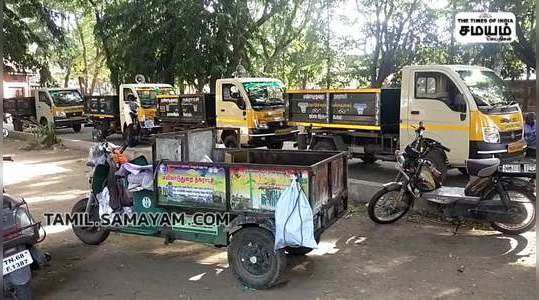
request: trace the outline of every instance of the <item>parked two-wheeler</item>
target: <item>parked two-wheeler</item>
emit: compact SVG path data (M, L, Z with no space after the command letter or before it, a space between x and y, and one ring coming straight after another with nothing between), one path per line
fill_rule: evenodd
M423 139L423 133L425 129L421 123L416 130L416 140L402 151L396 151L397 161L396 167L399 172L395 181L386 184L373 196L368 205L369 216L374 222L382 224L392 223L404 216L418 199L422 199L440 208L444 216L458 225L465 219L470 219L491 224L492 228L503 233L512 235L526 232L534 226L536 216L534 191L535 187L535 164L527 163L501 165L499 158L479 159L469 159L466 166L470 179L465 188L442 186L440 173L424 155L434 147L449 151L446 147L427 139ZM529 181L521 179L528 177Z
M40 223L35 221L30 213L28 206L24 199L10 196L3 191L2 224L3 246L3 296L8 299L12 298L22 300L32 299L32 293L30 285L32 274L31 270L38 268L46 264L50 260L50 256L39 249L36 245L45 239L45 234ZM3 157L4 161L12 159Z
M7 113L4 113L3 123L2 132L3 138L4 138L8 137L9 133L8 129L6 127L11 121L12 123L12 118L11 114Z

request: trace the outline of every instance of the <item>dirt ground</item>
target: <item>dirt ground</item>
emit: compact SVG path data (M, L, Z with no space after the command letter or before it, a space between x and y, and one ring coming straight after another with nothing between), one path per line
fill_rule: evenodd
M161 239L115 234L100 246L84 246L67 227L47 227L47 238L40 246L54 257L49 267L36 272L32 283L36 299L191 299L382 299L536 299L536 248L535 231L514 237L504 236L496 232L466 229L453 236L449 227L429 222L401 221L393 225L375 225L368 219L364 206L355 206L347 217L340 220L323 235L318 249L304 258L290 258L285 283L270 290L257 291L246 288L236 281L228 268L225 250L199 244L178 241L166 246ZM9 194L25 196L35 217L42 220L45 212L70 212L71 206L87 192L87 169L85 165L86 153L69 150L17 151L21 143L9 140L2 146L4 154L11 154L16 162L4 162L4 183Z

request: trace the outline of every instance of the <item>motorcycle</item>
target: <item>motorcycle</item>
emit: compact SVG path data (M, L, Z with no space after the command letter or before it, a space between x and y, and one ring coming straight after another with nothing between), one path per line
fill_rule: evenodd
M435 147L447 152L451 151L439 143L428 139L423 139L423 133L425 129L421 122L416 129L416 139L402 151L396 152L398 174L395 181L385 184L371 199L368 204L368 212L370 219L379 224L386 224L395 222L405 215L417 200L421 199L433 204L439 209L444 217L456 224L455 234L463 220L470 219L490 224L491 228L506 234L513 235L520 234L529 230L535 225L536 212L535 207L535 163L516 163L502 164L498 158L478 159L470 159L465 163L470 179L464 188L443 186L441 180L441 173L436 169L431 161L426 158L426 154Z
M4 117L3 120L4 126L2 128L2 132L3 138L4 138L8 137L9 133L8 129L5 127L12 121L12 117L11 114L7 113L4 113Z
M3 296L8 299L14 299L25 300L32 299L32 293L30 283L33 269L38 269L47 264L50 259L50 255L41 251L36 245L44 240L46 235L40 222L35 222L24 199L20 198L16 198L7 194L3 190L2 225L3 247ZM3 161L11 161L10 157L3 157Z

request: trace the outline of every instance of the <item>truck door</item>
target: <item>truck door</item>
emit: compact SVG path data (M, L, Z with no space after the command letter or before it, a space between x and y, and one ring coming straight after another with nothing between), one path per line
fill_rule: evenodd
M411 77L414 83L413 90L410 94L409 112L409 126L407 126L409 137L414 135L414 129L411 125L416 125L422 120L426 128L425 137L431 138L440 142L451 150L447 155L450 164L454 166L464 166L465 161L468 157L469 145L469 114L465 99L462 92L448 74L438 71L414 71Z
M53 103L51 99L46 91L38 91L36 105L36 118L38 122L42 125L46 125L48 123L54 123L53 112Z
M217 122L219 127L224 127L247 128L246 101L242 95L240 87L233 83L223 83L221 86L221 91L217 91L220 95L221 101L217 100Z

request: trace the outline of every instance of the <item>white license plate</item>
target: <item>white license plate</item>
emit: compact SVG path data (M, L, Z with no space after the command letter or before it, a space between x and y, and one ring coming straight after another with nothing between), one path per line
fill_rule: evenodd
M524 164L524 172L529 173L535 173L536 171L536 165L534 164Z
M507 173L520 173L521 171L521 165L519 164L509 164L505 165L502 165L502 172Z
M3 274L4 276L8 274L24 267L31 264L33 260L29 251L30 250L25 250L12 255L7 257L3 259Z

